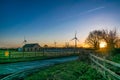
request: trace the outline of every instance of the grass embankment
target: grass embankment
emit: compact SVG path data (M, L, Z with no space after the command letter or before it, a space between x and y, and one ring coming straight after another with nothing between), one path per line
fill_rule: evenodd
M25 80L104 80L104 78L99 74L101 73L99 73L93 68L89 65L85 63L78 61L71 61L73 62L69 62L53 66L46 69L39 70L41 71L37 73L35 73L32 75L26 78Z

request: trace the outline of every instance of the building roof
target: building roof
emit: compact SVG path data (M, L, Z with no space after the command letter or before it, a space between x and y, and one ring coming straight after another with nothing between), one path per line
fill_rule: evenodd
M34 44L26 44L22 47L25 48L29 48L27 47L31 48L29 47L35 47L33 46L38 45L39 47L41 46L37 43L32 43Z

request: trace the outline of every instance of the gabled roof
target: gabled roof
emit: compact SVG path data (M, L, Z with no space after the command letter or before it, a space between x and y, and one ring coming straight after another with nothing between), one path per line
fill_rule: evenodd
M39 47L41 46L37 43L32 43L34 44L26 44L22 47L25 48L29 48L27 47L31 48L29 47L35 47L33 46L38 45Z

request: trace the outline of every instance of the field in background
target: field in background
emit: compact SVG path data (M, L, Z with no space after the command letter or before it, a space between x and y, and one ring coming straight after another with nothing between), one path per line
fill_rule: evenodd
M25 52L11 51L6 51L0 50L0 63L7 63L11 62L26 61L37 60L41 59L45 59L54 58L68 56L78 55L79 52L76 52L76 55L74 51L68 51L64 50L63 52L63 50L57 51L47 51L43 50L45 51L35 52Z
M105 80L100 73L96 71L96 70L86 63L84 63L80 61L71 61L73 62L68 62L66 63L53 66L49 67L50 68L40 70L40 72L36 73L35 73L32 75L26 78L25 80Z

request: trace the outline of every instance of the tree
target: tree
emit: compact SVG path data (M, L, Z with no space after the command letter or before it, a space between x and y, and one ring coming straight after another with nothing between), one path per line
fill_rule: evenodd
M45 43L44 48L48 48L48 44L47 46Z
M99 49L100 39L101 41L102 35L102 31L98 30L93 30L95 31L90 32L86 40L84 41L95 49Z
M119 38L116 43L115 46L116 48L120 48L120 38Z
M102 30L102 37L107 44L107 48L111 51L112 50L116 47L117 47L120 41L119 37L116 30L109 30L111 31L106 30Z

